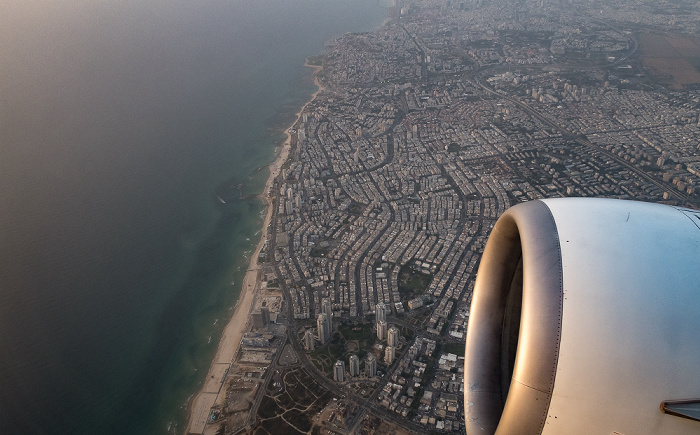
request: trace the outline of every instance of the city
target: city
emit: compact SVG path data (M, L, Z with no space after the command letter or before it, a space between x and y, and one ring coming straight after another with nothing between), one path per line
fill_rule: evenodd
M533 199L559 197L599 197L629 199L698 208L700 204L700 37L700 13L692 2L611 1L607 2L406 0L392 7L385 25L369 33L349 34L330 42L316 62L323 67L315 74L322 91L306 106L291 131L289 156L265 195L274 207L264 246L257 259L259 285L247 332L231 365L222 371L222 386L201 433L379 433L464 432L463 373L464 343L475 276L486 240L497 218L510 206Z

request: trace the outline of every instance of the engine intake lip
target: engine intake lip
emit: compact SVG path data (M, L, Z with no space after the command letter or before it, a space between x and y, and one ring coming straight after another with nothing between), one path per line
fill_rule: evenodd
M540 434L545 424L554 386L560 344L563 306L562 258L557 228L549 207L543 201L533 201L512 207L501 216L492 231L483 254L474 290L466 342L465 361L465 420L467 433L506 434L515 433ZM509 388L503 388L502 349L503 327L508 295L522 258L522 306L516 358Z

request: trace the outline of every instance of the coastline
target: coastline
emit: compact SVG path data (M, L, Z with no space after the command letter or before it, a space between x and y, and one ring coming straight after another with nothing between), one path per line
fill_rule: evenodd
M254 305L255 297L262 283L258 271L262 269L257 262L260 253L268 240L267 231L273 215L274 202L272 198L271 189L282 167L288 159L292 143L292 131L299 122L305 110L325 88L320 82L317 76L322 66L308 64L308 58L303 65L313 69L314 83L318 88L296 114L295 120L284 132L286 137L277 158L268 166L270 173L260 198L267 202L267 211L261 231L261 236L256 248L251 256L249 265L242 283L242 289L231 318L224 329L214 358L205 379L204 384L188 405L188 421L185 434L200 434L204 432L211 408L216 402L224 382L238 352L242 337L248 329L250 313Z

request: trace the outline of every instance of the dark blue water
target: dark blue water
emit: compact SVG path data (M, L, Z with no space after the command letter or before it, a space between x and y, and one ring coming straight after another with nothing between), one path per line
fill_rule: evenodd
M255 169L272 161L280 131L314 90L308 69L302 67L304 57L321 52L323 41L346 32L375 28L384 18L384 7L375 0L105 1L41 1L7 0L0 3L0 433L108 434L183 432L186 418L184 403L200 386L217 347L219 335L236 300L247 261L245 255L258 241L264 204L252 198L218 205L214 192L222 185L243 185L243 195L261 192L268 171Z

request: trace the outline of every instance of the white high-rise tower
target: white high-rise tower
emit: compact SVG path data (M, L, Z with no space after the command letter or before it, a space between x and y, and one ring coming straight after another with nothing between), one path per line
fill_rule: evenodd
M386 321L381 321L377 322L377 338L380 340L385 340L387 337L387 325Z
M345 380L345 365L343 361L339 360L335 362L334 371L334 380L337 382L344 382Z
M369 353L367 357L365 363L365 374L366 376L371 378L376 376L377 366L377 362L376 358L373 354Z
M304 339L305 347L307 351L313 351L315 348L315 339L313 334L311 330L307 329L304 335Z
M376 318L376 322L378 323L381 321L386 321L386 316L387 308L385 304L383 303L378 303L375 308Z
M399 335L399 331L396 327L392 326L388 331L388 335L387 342L389 346L396 347L398 346Z
M329 331L332 331L333 326L332 325L333 314L332 311L332 306L331 302L328 298L324 298L322 299L321 308L321 312L325 314L327 314L326 315L328 319Z
M385 363L390 364L392 364L394 360L395 356L395 348L391 346L387 346L385 349L385 354L384 359Z
M328 319L325 313L320 313L317 318L317 322L318 338L321 344L325 344L330 338L330 327Z
M359 368L360 364L359 361L359 357L356 355L351 355L349 359L349 374L354 377L359 375Z

